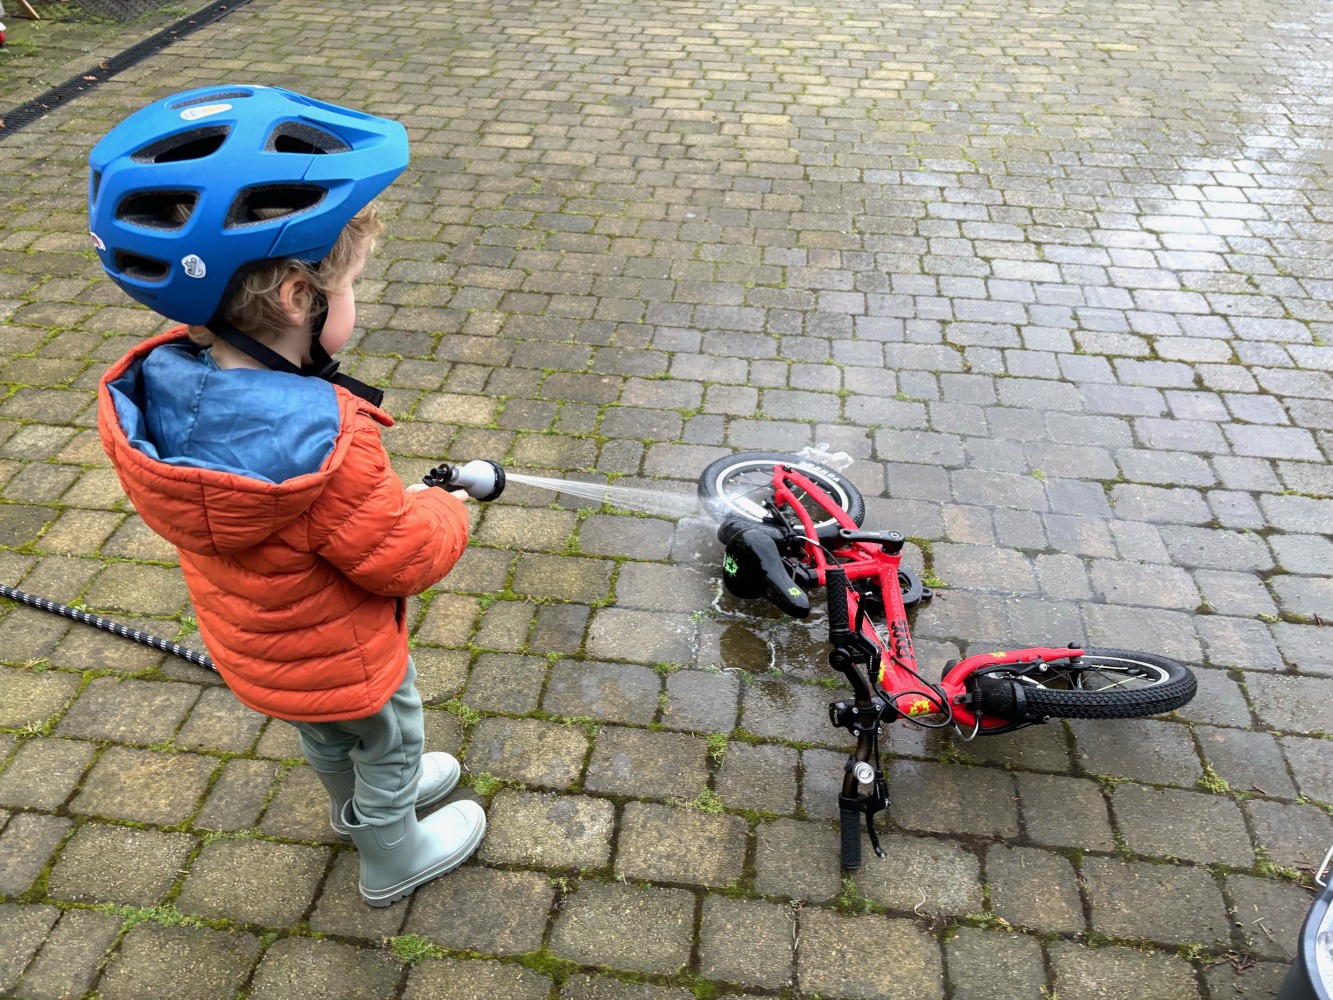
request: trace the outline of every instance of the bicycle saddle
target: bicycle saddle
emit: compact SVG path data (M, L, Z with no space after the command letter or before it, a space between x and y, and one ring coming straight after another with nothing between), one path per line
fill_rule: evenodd
M726 588L736 597L746 599L764 597L785 613L796 618L807 618L811 607L808 596L797 584L790 569L781 554L772 532L758 525L734 532L726 544L726 552L723 564L723 577Z

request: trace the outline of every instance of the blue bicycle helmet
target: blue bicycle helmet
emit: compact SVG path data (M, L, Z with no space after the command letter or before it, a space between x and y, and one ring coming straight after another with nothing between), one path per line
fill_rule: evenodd
M258 262L291 258L316 263L328 254L349 220L407 168L408 142L404 128L397 122L321 102L280 88L226 85L193 89L162 99L126 118L99 141L90 153L89 209L92 238L106 273L131 297L173 321L205 326L219 320L233 279Z

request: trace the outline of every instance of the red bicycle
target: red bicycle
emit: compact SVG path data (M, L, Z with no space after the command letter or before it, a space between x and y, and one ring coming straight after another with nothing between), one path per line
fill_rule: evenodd
M788 615L804 619L811 611L808 592L824 586L827 599L830 665L848 678L855 697L829 705L830 722L854 735L857 747L847 760L840 802L842 867L853 871L861 865L860 816L877 855L883 859L873 815L889 807L888 787L880 761L879 738L883 724L900 720L928 728L955 728L964 739L1009 732L1056 717L1104 719L1150 716L1180 708L1194 696L1197 682L1186 666L1156 654L1069 644L983 652L946 663L937 683L918 671L906 612L933 595L917 575L901 564L905 537L897 531L861 531L866 506L860 491L838 472L800 457L770 452L745 452L710 463L699 478L699 493L706 509L721 522L717 537L726 547L723 578L727 590L741 599L765 598Z

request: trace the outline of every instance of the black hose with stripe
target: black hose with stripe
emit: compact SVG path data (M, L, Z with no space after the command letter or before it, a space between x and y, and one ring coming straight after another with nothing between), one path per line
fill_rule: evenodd
M214 664L209 656L175 642L154 635L110 619L14 588L0 583L0 596L92 626L171 654L204 668L216 671Z

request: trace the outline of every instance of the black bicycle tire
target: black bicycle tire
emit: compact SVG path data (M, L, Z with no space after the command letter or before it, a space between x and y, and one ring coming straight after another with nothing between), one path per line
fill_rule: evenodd
M1081 719L1119 719L1151 716L1173 711L1188 703L1196 695L1197 679L1183 664L1159 654L1105 647L1084 647L1084 661L1105 658L1137 661L1166 671L1166 679L1142 688L1095 691L1074 689L1066 690L1024 685L1010 679L1010 689L1021 688L1028 718L1058 717ZM987 713L986 696L982 695L982 713Z
M824 486L820 478L836 488L831 494L844 511L858 527L863 524L866 512L865 500L859 489L840 473L821 464L791 454L765 451L749 451L736 453L714 461L701 472L698 481L698 495L705 510L721 521L736 518L759 522L731 506L715 485L726 470L749 462L757 464L769 463L769 467L780 464L793 466L808 477L813 471L815 484ZM816 529L817 538L826 544L836 541L840 526L834 522ZM847 499L844 504L836 492L840 492Z

